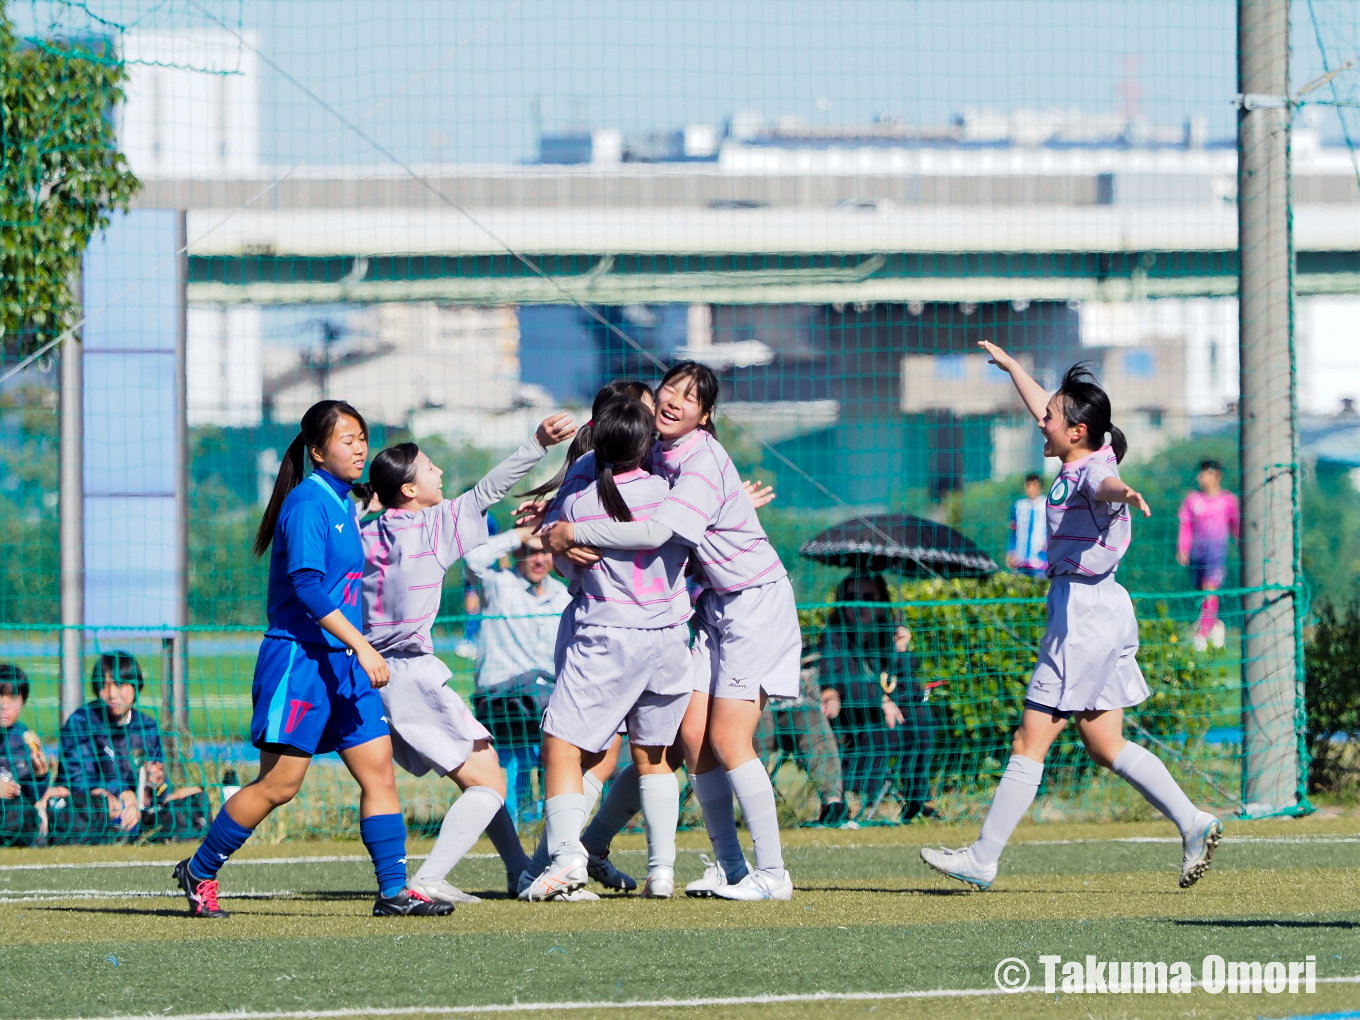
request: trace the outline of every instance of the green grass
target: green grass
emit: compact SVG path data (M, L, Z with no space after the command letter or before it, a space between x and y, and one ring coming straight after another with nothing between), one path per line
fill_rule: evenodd
M1312 952L1321 977L1360 975L1360 818L1234 824L1210 874L1188 893L1175 887L1178 851L1166 823L1025 826L1003 861L1003 875L990 893L971 893L926 871L916 858L921 842L962 843L972 831L945 825L851 831L801 830L788 833L787 860L799 890L791 904L749 904L607 896L597 905L522 904L505 899L503 870L490 855L463 861L452 880L488 898L445 919L370 918L372 872L358 843L248 846L222 874L230 921L192 922L169 894L168 863L180 854L172 847L72 848L0 852L0 952L6 975L28 976L0 999L0 1017L31 1018L243 1011L452 1008L471 1018L482 1007L521 1003L596 1003L569 1016L621 1015L604 1004L819 993L895 994L940 989L991 991L993 969L1004 957L1022 957L1039 976L1038 955L1190 961L1196 973L1207 952L1230 959L1297 960ZM936 1017L1280 1017L1336 1011L1360 1002L1360 985L1323 983L1315 995L1065 996L1025 995L630 1008L629 1015L842 1018L862 1015ZM697 877L702 834L683 833L679 879ZM640 839L623 837L615 860L627 871L645 868Z

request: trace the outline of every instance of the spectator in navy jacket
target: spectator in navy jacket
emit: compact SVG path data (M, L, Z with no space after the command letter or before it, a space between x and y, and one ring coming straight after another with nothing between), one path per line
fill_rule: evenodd
M44 790L49 772L49 765L40 738L20 721L20 715L29 695L29 681L23 670L12 663L0 663L0 845L30 845L44 841L46 830L42 809Z

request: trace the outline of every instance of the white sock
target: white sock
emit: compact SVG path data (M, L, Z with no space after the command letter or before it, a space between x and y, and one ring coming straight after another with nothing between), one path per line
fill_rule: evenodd
M1015 828L1032 804L1042 779L1044 764L1014 753L1010 758L995 793L978 840L972 845L973 857L979 864L990 865L997 862Z
M612 840L628 823L641 808L642 802L639 790L639 775L635 766L631 762L615 775L607 793L582 837L582 843L590 853L597 855L607 854Z
M603 788L601 781L590 772L586 772L583 777L584 805L584 814L582 818L582 826L594 809L599 800ZM545 804L545 825L531 861L532 865L531 874L535 876L542 873L548 866L552 858L548 842L548 828L546 824L546 801ZM578 829L576 834L577 838L582 830Z
M676 833L679 817L679 784L674 773L639 775L638 782L641 806L646 829L648 848L648 869L651 874L658 868L674 869L676 857Z
M691 776L691 783L702 812L705 826L718 861L722 866L730 882L738 881L748 872L737 833L733 805L733 792L726 773L719 767L708 772Z
M1181 789L1162 762L1153 754L1141 746L1128 742L1112 762L1111 769L1129 783L1150 803L1175 824L1183 836L1192 827L1198 809Z
M745 822L752 839L756 868L763 871L783 871L782 850L775 797L772 785L763 763L758 757L727 773L728 781L737 800L741 807Z
M570 793L547 798L544 809L545 823L545 843L552 861L558 862L565 858L574 857L584 858L585 854L579 838L585 823L588 809L586 795Z
M474 786L466 789L447 811L442 823L439 835L429 855L416 874L415 879L432 882L444 879L457 863L470 849L504 803L503 797L493 789L483 786Z

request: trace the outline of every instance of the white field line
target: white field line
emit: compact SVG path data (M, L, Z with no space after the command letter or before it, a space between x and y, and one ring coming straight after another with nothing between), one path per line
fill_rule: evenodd
M719 1006L772 1005L796 1003L877 1001L998 996L1044 992L1040 987L1011 993L997 989L941 989L893 992L833 992L678 999L512 1003L447 1007L438 1006L386 1007L296 1011L223 1012L186 1014L127 1014L105 1018L70 1018L74 1020L330 1020L334 1018L383 1017L594 1010L617 1009L699 1008ZM1360 984L1360 975L1317 978L1317 984Z
M0 865L0 872L52 870L57 869L71 870L150 867L173 867L178 861L174 859L75 863L36 863ZM1221 844L1360 844L1360 836L1300 835L1296 836L1226 836ZM1144 836L1053 840L1019 840L1012 843L1011 847L1102 844L1178 844L1182 841L1177 837ZM232 859L230 867L329 863L370 863L368 855L315 855L310 856ZM845 850L901 849L921 845L913 842L896 845L884 844L843 844L787 848L794 852L801 850L832 851ZM464 855L463 860L498 860L498 854L471 853ZM641 855L648 852L642 849L613 850L617 855ZM700 854L708 851L695 848L679 848L680 853ZM426 855L410 854L408 860L424 860Z
M177 891L116 891L79 889L75 890L27 890L14 894L0 893L0 904L15 904L85 900L111 900L165 898L179 899L184 893ZM219 899L271 899L294 894L291 890L272 891L249 891L219 894Z

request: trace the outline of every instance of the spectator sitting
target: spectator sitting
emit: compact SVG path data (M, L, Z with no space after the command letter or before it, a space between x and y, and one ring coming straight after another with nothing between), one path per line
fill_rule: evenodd
M763 710L755 738L757 747L762 749L767 768L778 753L788 754L806 771L816 784L821 802L818 824L835 827L854 826L844 802L840 750L825 712L819 680L819 655L805 652L802 662L799 697L792 699L770 699Z
M66 786L51 791L52 840L64 842L100 842L142 834L154 839L193 839L205 834L212 815L206 796L201 787L170 788L160 731L154 719L134 706L145 681L134 657L128 652L117 651L101 655L92 669L91 683L96 699L71 714L61 730L60 759ZM59 811L58 795L68 800Z
M1047 566L1047 533L1046 502L1042 492L1042 479L1038 473L1029 473L1024 480L1025 495L1011 505L1006 559L1008 566L1016 572L1033 577L1045 577Z
M49 773L49 766L41 741L36 733L19 723L19 717L29 695L29 681L23 670L11 663L0 663L0 846L43 844L46 838L46 822L43 783Z
M887 607L837 605L830 613L821 659L821 678L824 710L841 742L844 784L867 798L883 793L885 782L896 782L903 800L903 822L920 813L934 814L927 804L935 738L935 723L919 684L912 674L909 629L895 624ZM854 573L841 581L836 591L836 602L890 603L889 591L881 574Z
M483 615L479 635L474 708L495 739L500 762L507 772L507 810L518 823L531 799L531 776L540 763L540 745L538 693L548 693L555 674L555 650L560 617L572 600L565 585L551 575L552 559L529 528L519 527L495 536L466 554L464 564L480 583ZM507 554L513 554L513 570L496 569L498 561Z

